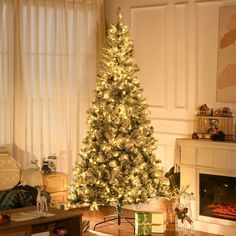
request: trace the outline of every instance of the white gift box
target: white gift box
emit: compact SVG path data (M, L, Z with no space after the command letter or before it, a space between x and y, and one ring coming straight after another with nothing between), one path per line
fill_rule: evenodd
M164 233L166 230L166 223L165 223L161 225L152 225L152 233Z
M152 212L152 233L164 233L166 230L166 212Z

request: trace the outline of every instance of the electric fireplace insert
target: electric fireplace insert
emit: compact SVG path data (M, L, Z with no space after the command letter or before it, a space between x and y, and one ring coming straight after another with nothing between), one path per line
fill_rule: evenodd
M200 210L199 214L205 216L213 217L218 218L236 221L236 177L231 177L215 175L204 174L200 174L200 183L199 187L200 197Z

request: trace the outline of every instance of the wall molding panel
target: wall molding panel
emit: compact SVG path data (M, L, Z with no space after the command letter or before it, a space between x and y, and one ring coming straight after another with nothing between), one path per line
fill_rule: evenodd
M183 109L187 110L188 104L188 89L187 66L187 52L188 48L187 37L187 27L188 23L187 14L186 3L182 4L176 4L174 8L174 46L175 52L174 71L174 75L175 79L173 79L174 85L174 97L173 95L174 102L174 106L172 106L176 109Z
M216 96L217 60L219 8L223 6L236 6L236 0L128 0L105 0L107 7L108 22L113 23L116 21L116 9L121 6L124 23L130 27L131 36L134 41L135 51L135 59L140 69L138 77L144 90L144 96L149 104L150 116L158 141L159 147L157 151L163 161L164 168L167 170L173 165L174 149L176 138L190 137L195 128L195 122L197 111L197 107L203 104L207 104L211 108L217 109L225 106L230 108L234 116L236 115L236 103L216 103Z
M149 104L158 108L165 109L167 105L167 86L165 65L166 63L166 52L165 54L166 46L166 38L165 33L166 17L167 5L163 5L159 6L141 7L130 8L130 24L132 37L134 41L135 48L139 48L139 50L135 50L135 58L138 64L140 71L138 75L141 82L144 88L144 95L147 99ZM151 71L150 68L154 68ZM147 45L152 45L151 47Z
M185 121L187 120L180 120L156 119L155 118L151 120L154 127L155 132L159 132L171 134L175 134L188 135L188 134L193 132L193 120Z

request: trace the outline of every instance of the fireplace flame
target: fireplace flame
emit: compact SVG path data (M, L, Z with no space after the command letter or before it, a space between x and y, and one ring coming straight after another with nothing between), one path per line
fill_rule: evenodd
M213 203L215 204L208 205L207 208L210 214L213 216L220 218L222 218L236 220L236 205L229 204L217 203Z

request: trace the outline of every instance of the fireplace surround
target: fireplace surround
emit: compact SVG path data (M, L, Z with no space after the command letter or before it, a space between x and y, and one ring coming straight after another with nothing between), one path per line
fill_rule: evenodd
M175 165L176 169L180 171L180 182L181 186L189 186L188 190L194 193L194 200L191 201L191 205L192 217L194 221L194 227L196 230L228 236L236 236L236 142L216 142L209 140L176 139Z

